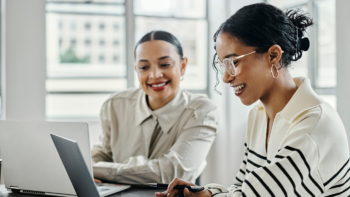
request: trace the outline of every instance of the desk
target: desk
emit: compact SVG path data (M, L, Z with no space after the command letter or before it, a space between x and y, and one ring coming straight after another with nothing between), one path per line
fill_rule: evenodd
M164 189L154 188L130 188L130 189L108 196L109 197L149 197L153 197L155 196L154 193L164 191ZM31 195L14 193L7 191L7 190L4 185L0 185L0 197L38 197L38 195Z

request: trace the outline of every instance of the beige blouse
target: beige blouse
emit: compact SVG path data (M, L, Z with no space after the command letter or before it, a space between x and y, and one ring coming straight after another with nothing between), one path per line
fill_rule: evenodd
M180 90L172 101L160 109L153 111L148 107L146 100L146 95L142 89L128 89L128 90L112 95L103 105L101 112L101 121L103 133L100 139L100 144L93 147L92 154L92 160L97 163L93 166L94 177L106 181L133 184L147 183L152 182L165 183L169 183L173 178L178 177L193 182L203 171L206 165L205 159L214 140L217 132L218 122L219 117L216 105L208 98Z

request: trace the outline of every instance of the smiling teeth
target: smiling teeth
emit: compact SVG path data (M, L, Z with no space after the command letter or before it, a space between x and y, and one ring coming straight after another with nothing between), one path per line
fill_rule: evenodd
M165 85L167 83L161 83L163 84L152 85L152 87L161 87Z
M245 84L242 84L234 87L234 91L237 91L245 87Z

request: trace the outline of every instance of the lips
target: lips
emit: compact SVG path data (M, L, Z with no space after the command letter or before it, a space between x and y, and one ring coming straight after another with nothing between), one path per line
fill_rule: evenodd
M165 90L168 85L168 83L171 81L166 81L162 82L158 82L150 84L148 84L153 91L160 91Z
M230 86L234 88L235 94L236 96L240 96L243 92L245 89L246 85L244 82L243 84L237 85L230 84Z

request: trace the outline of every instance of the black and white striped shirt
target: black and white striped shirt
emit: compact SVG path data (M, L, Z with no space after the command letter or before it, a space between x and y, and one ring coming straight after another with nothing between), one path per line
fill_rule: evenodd
M266 197L272 196L281 197L285 196L292 197L317 197L350 196L350 175L349 148L345 129L336 111L315 94L311 87L309 80L302 78L295 78L294 80L298 87L298 89L284 109L276 115L271 132L267 152L265 147L266 137L267 119L265 109L261 103L252 109L249 115L248 126L244 146L244 158L240 169L235 178L233 185L227 189L218 184L210 184L205 187L211 191L215 197L253 197L257 196Z

